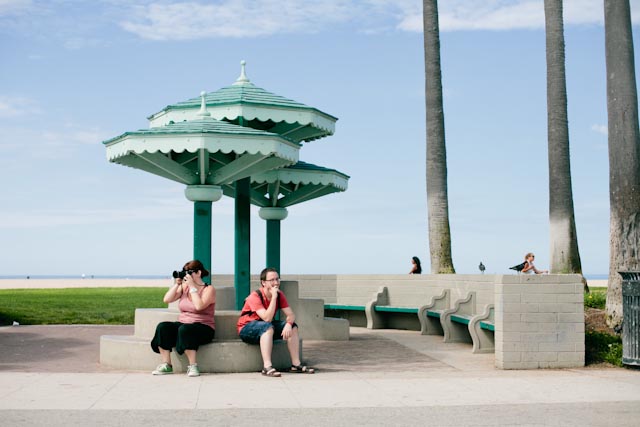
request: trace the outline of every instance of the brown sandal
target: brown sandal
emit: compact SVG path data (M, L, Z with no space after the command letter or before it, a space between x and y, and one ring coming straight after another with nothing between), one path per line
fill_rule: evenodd
M281 373L271 366L268 367L264 368L263 368L261 372L263 376L276 377L280 377L281 375Z
M292 365L290 369L290 372L295 373L300 373L313 374L315 373L315 369L307 366L305 365L297 365L299 366Z

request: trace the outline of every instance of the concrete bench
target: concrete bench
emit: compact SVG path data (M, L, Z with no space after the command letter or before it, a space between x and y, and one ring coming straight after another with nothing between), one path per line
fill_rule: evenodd
M468 326L471 319L476 313L476 309L475 292L469 292L466 297L455 301L452 308L444 310L440 316L440 320L444 335L443 342L463 342L472 343L472 341Z
M341 311L339 310L348 311L365 311L365 306L356 305L342 304L324 304L325 311L326 310L334 310Z
M416 306L410 306L411 303L415 304L415 299L408 301L396 296L395 298L390 295L388 287L382 286L369 302L365 305L365 312L367 319L367 328L372 329L380 329L384 328L418 330L419 320L417 316L419 308Z
M421 325L421 331L422 335L443 335L444 333L440 319L443 312L449 308L450 300L450 290L445 288L440 295L434 296L429 304L422 306L419 310L418 314Z
M419 322L417 316L419 308L401 305L389 305L390 300L388 289L382 286L365 305L337 303L330 303L324 304L325 314L329 316L333 315L349 319L351 326L360 326L372 329L390 328L391 329L417 329Z
M367 326L367 320L365 314L365 305L332 303L330 304L324 304L324 315L328 318L338 318L347 320L350 326L365 327Z
M494 319L495 309L494 304L490 304L485 307L484 312L471 318L468 325L469 332L471 336L473 344L473 353L491 353L495 351L495 328Z
M486 353L493 352L495 347L494 340L494 304L485 305L483 314L476 314L477 304L475 292L469 292L466 297L455 301L452 308L448 309L450 290L445 290L440 296L434 297L431 303L421 308L419 315L422 326L422 334L429 335L442 334L445 342L464 342L473 344L473 353Z
M236 324L241 312L235 310L235 288L227 286L216 286L216 310L215 315L216 331L215 340L199 348L197 358L201 372L256 372L262 370L262 360L259 346L244 343L238 338ZM120 336L106 335L101 337L100 348L100 363L113 368L131 370L153 370L160 362L160 356L152 351L150 342L159 323L165 321L177 321L179 313L178 303L174 302L165 309L137 309L135 314L134 336ZM296 314L296 322L300 327L300 350L302 358L302 339L317 340L349 340L349 323L342 319L324 318L323 300L299 298L297 281L285 281L280 284L293 310ZM279 369L287 369L291 364L286 341L278 340L274 345L272 356L273 366ZM179 356L172 351L172 363L176 372L184 371L188 365L186 356Z
M380 286L387 286L391 297L399 295L405 299L411 298L416 301L431 301L430 306L421 307L418 314L423 334L444 334L440 320L444 310L451 309L449 302L465 298L471 291L475 292L476 314L469 319L458 316L455 320L468 321L467 325L450 320L454 325L466 326L475 352L489 351L494 347L496 368L504 369L568 368L584 366L584 303L582 277L578 275L466 275L458 274L398 275L325 275L314 277L300 276L295 278L301 283L301 294L316 297L321 294L326 303L366 305L365 296L375 294ZM373 310L380 314L384 309L378 307ZM391 318L402 313L388 313ZM389 307L401 305L391 301ZM367 320L360 310L364 325Z
M441 292L442 287L434 277L420 277L416 275L378 275L374 276L354 275L346 275L334 280L333 288L329 286L327 278L323 276L321 281L324 285L326 316L337 316L348 319L351 325L363 327L414 330L420 330L420 323L417 313L421 305L430 300L432 296ZM307 293L306 286L316 291L316 285L306 282L302 285L303 293ZM378 295L383 287L387 289L384 301L378 299Z
M156 325L163 321L177 321L179 311L172 309L137 309L135 315L135 331L133 336L103 335L100 342L100 363L105 366L118 369L152 371L160 362L160 355L151 351L150 342L154 334ZM209 344L204 345L199 348L197 355L198 364L201 372L217 372L221 373L242 372L259 372L262 368L262 360L259 346L246 344L237 337L236 324L240 311L222 310L215 313L216 327L216 338ZM274 343L272 356L273 366L279 369L285 369L292 365L285 341L277 339ZM185 355L179 356L174 350L171 354L174 371L179 372L185 372L188 362ZM302 356L302 339L300 346Z

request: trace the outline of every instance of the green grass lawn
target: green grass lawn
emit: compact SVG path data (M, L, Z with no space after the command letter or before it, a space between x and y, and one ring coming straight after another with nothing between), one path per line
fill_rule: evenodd
M22 289L0 290L0 325L10 325L14 320L23 325L62 324L133 324L135 308L159 308L166 307L162 300L167 288L66 288L64 289Z

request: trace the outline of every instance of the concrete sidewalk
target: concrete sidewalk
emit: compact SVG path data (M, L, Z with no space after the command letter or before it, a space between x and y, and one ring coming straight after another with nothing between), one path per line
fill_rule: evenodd
M637 426L640 418L640 372L628 369L594 368L562 370L504 371L493 368L493 355L472 355L470 345L442 343L442 337L420 335L413 331L351 329L352 339L348 342L304 341L304 358L319 370L315 375L285 374L280 378L267 378L258 374L205 374L197 378L189 378L182 374L154 378L149 372L121 372L104 369L97 364L99 335L130 332L131 326L20 326L0 328L0 425L8 425L254 425L412 425L421 424L450 426L473 425L600 425Z

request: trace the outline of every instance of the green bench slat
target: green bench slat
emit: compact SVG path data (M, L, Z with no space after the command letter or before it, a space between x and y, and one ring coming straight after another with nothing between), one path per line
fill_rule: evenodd
M496 332L495 331L494 328L494 324L489 322L480 321L480 325L481 329L483 329Z
M402 307L384 306L375 306L374 305L375 311L386 312L406 313L410 313L417 314L418 310L417 308Z
M465 324L469 324L469 322L470 318L465 317L457 315L453 315L452 313L451 318L451 320L458 323Z
M331 304L325 304L324 307L325 309L336 310L344 310L361 311L365 311L365 306L353 305Z
M441 313L436 311L427 311L427 316L429 317L440 318Z

